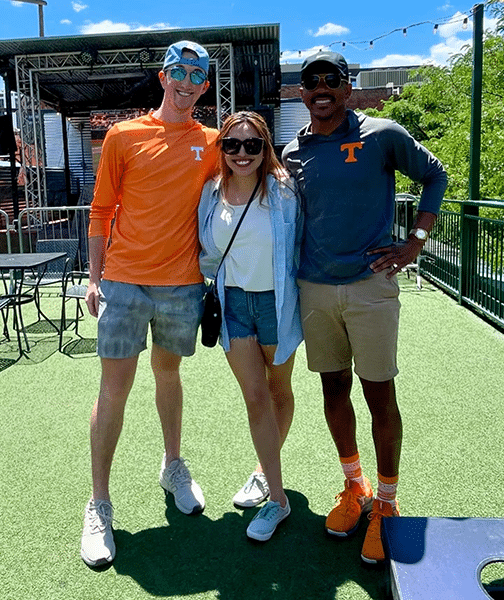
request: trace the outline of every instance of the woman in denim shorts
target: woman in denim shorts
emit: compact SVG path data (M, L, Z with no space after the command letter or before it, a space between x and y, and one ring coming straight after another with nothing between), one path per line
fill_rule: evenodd
M241 388L247 408L250 428L259 463L246 483L232 499L240 507L255 507L270 495L270 501L262 507L248 526L247 536L264 542L271 537L279 523L290 514L289 503L283 488L280 458L280 450L292 422L294 403L291 382L295 351L302 339L298 293L295 277L298 263L298 244L301 228L299 204L293 181L289 179L275 155L269 131L263 118L254 112L237 112L225 121L217 141L220 151L220 176L206 184L203 190L199 210L199 233L203 250L200 256L200 266L204 276L214 279L220 261L235 228L258 182L259 186L223 264L218 271L216 283L222 309L221 343L231 368Z

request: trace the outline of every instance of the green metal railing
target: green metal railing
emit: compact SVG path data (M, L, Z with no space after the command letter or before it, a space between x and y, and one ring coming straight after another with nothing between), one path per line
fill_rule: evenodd
M504 328L504 201L467 201L447 200L443 205L431 235L423 250L418 263L419 274L438 285L464 305L472 308L500 326ZM395 231L404 234L412 221L417 199L411 196L399 195L396 199L396 214ZM471 210L461 210L463 205Z

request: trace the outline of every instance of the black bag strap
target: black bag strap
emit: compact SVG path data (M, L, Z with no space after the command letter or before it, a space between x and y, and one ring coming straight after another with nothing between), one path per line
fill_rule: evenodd
M238 232L240 226L249 207L253 200L260 185L261 179L259 178L249 199L245 208L234 230L230 240L224 252L220 262L217 268L214 281L216 281L218 272Z

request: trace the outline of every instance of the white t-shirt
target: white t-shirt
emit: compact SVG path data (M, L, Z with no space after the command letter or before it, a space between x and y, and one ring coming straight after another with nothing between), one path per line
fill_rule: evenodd
M263 198L261 204L256 197L251 204L242 222L231 247L225 259L226 278L225 286L238 287L246 291L268 291L274 289L273 280L273 247L272 230L270 220L270 210L267 198ZM214 241L218 249L223 253L242 214L245 209L246 205L232 206L220 198L214 213L212 225L212 230Z

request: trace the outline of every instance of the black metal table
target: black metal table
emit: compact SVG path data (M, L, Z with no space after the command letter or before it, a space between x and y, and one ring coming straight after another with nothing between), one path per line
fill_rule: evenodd
M66 257L66 252L51 252L49 253L22 253L0 254L0 268L6 292L3 298L9 298L14 311L14 317L13 321L17 334L20 356L31 350L24 325L22 313L22 306L35 300L35 295L38 291L38 285L44 276L48 263ZM33 293L27 293L23 291L23 282L27 271L32 273L35 283ZM59 332L58 327L39 309L40 314ZM7 273L11 274L10 278L4 278ZM22 337L27 348L23 348ZM7 290L7 281L10 285Z

